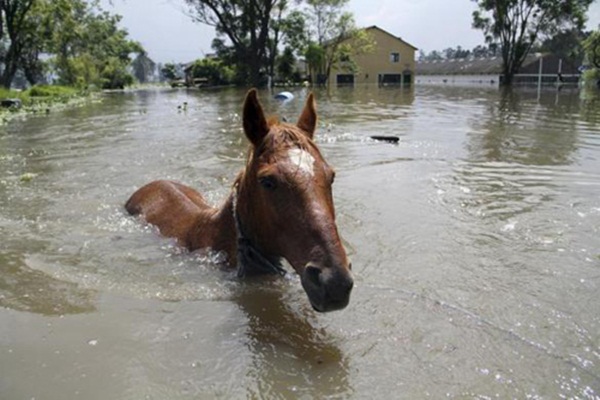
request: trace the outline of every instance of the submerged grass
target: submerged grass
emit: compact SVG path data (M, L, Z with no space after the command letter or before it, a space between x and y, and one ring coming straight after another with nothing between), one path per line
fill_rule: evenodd
M0 88L0 100L20 100L21 106L15 105L0 108L0 124L3 124L17 117L22 117L30 114L49 113L54 109L81 104L95 98L95 93L87 90L83 90L73 87L53 85L39 85L23 91L13 90L9 90L5 88Z

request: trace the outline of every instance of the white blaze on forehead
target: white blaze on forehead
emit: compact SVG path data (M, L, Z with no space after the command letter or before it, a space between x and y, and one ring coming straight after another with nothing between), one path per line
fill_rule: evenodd
M314 164L315 160L313 156L307 151L299 148L294 148L289 150L288 151L288 157L291 163L298 167L301 171L314 177Z

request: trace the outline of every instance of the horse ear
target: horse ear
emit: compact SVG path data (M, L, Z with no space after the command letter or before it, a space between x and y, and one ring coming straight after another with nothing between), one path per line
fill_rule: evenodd
M306 132L308 136L312 139L314 135L316 128L317 120L316 105L312 91L308 96L305 105L297 123L298 128L299 128Z
M268 132L268 125L261 105L258 99L256 89L249 90L244 101L243 112L243 126L245 135L254 146L258 146L262 141Z

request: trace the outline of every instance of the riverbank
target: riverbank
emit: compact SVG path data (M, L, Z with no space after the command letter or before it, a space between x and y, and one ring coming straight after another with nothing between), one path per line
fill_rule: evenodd
M19 91L14 90L0 89L0 99L2 103L2 108L0 108L0 126L8 122L15 119L37 114L47 114L56 110L73 107L87 103L90 101L97 101L99 97L97 92L64 86L45 85L41 86L35 86L27 90Z

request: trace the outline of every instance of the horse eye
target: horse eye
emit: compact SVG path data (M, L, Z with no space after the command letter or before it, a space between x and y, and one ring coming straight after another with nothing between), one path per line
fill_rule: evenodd
M272 190L276 189L277 185L277 182L275 178L271 176L263 176L265 177L260 177L258 180L261 186L266 189L268 190Z

